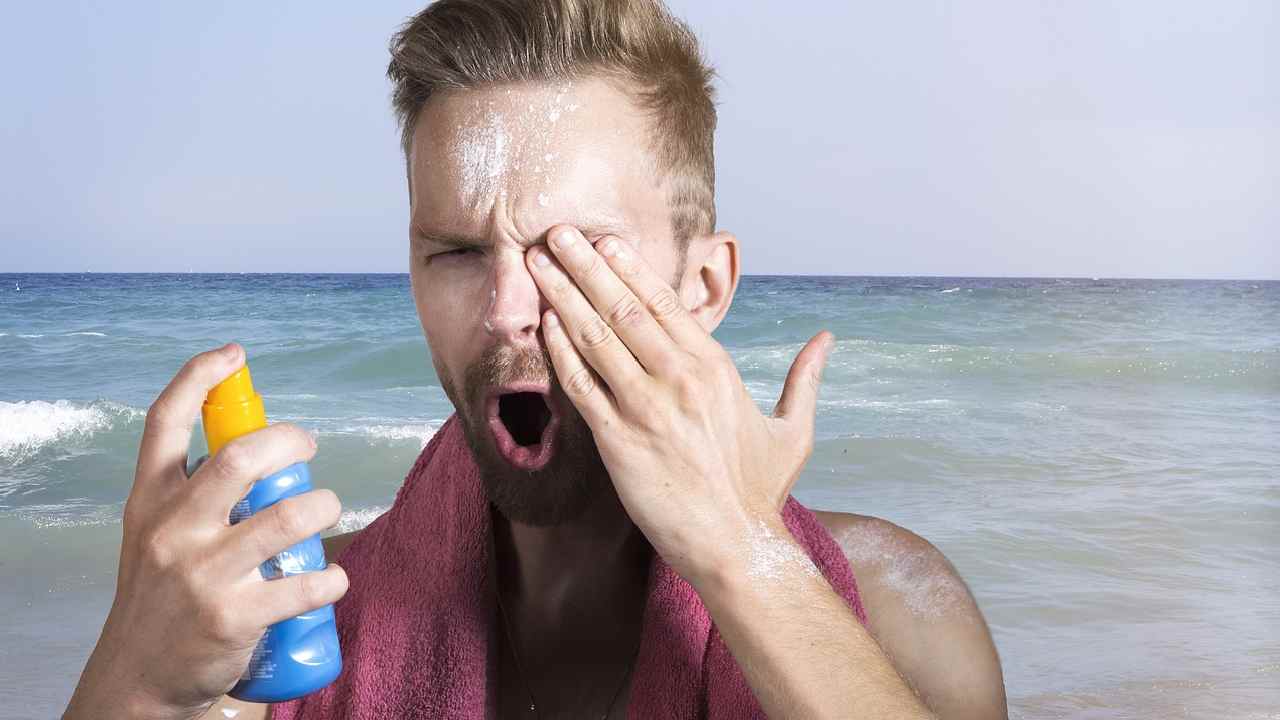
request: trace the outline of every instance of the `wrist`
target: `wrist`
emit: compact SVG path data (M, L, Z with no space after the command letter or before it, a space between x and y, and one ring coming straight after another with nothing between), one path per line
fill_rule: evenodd
M729 595L741 591L745 584L759 585L792 577L795 571L818 573L817 569L786 526L781 516L775 513L758 514L744 513L728 524L724 532L703 542L691 565L693 569L685 577L700 594Z

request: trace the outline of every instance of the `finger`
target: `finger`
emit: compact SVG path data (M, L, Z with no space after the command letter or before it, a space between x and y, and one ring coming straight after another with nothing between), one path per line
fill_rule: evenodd
M548 310L543 319L542 332L559 381L565 392L591 427L598 428L610 419L617 416L616 402L609 389L603 386L598 376L587 363L567 335L563 324L555 310Z
M327 488L319 488L282 499L239 523L228 531L228 539L216 552L215 562L228 573L243 574L316 534L337 524L340 518L342 506L336 494Z
M609 266L640 301L644 309L666 332L676 345L698 354L711 350L713 346L719 347L712 337L685 308L674 290L648 263L634 247L618 238L610 238L616 241L616 253L606 254L602 245L601 253L605 256Z
M830 332L823 331L810 340L793 361L787 376L782 393L773 413L773 417L797 423L802 431L812 433L812 429L822 372L831 348L834 343L834 337Z
M545 248L535 246L529 250L533 275L541 290L559 315L563 330L585 359L612 390L634 386L649 379L645 370L606 321L602 318L556 259Z
M655 369L668 367L678 349L670 336L644 307L635 294L613 270L607 258L591 243L573 226L561 225L552 228L547 235L558 260L601 317L605 320L643 367L652 374L656 374ZM611 236L601 240L615 251L621 249L619 238Z
M325 569L250 583L243 596L245 610L249 620L259 627L265 627L312 611L336 602L344 596L349 587L349 579L342 567L330 562Z
M295 463L309 461L314 455L317 447L311 435L298 426L286 422L272 425L233 439L200 467L192 477L191 486L183 502L192 509L196 516L218 519L225 524L232 508L250 489L254 483Z
M238 344L230 343L221 348L201 353L188 360L148 409L138 455L136 483L158 482L163 477L181 476L185 472L192 429L208 391L240 368L244 362L243 350Z

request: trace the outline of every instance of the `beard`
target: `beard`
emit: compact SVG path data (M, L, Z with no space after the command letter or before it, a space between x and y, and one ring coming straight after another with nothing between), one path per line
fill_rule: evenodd
M465 369L463 393L459 394L450 374L436 364L436 369L446 394L459 413L465 438L477 466L488 500L510 521L535 526L554 526L578 519L604 492L612 490L612 484L588 424L565 394L556 376L549 354L540 346L517 348L495 345ZM560 420L555 435L555 452L546 465L535 471L525 471L511 466L499 452L488 422L485 399L491 387L526 380L547 383Z

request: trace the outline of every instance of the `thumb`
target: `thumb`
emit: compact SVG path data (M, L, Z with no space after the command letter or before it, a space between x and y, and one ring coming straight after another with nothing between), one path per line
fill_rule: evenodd
M811 424L816 410L816 402L822 373L835 338L830 332L824 331L810 340L795 358L788 373L781 396L773 413L773 418L784 419L793 419Z

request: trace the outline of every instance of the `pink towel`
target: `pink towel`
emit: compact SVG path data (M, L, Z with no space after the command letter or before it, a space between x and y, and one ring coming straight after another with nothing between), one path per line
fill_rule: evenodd
M487 499L455 413L422 451L388 511L365 528L337 559L350 578L350 590L334 607L345 668L334 683L305 697L273 706L272 720L439 718L478 720L495 717L497 659L488 652L498 642L491 525ZM764 718L753 693L695 590L654 552L650 566L641 644L635 666L627 717L632 720L663 718ZM783 521L863 625L867 622L854 578L842 552L814 515L793 497L787 497Z

